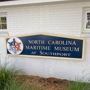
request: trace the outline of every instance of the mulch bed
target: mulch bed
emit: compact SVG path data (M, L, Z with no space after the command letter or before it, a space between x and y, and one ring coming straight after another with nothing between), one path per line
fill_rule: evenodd
M20 75L19 77L18 75L18 80L22 81L20 82L25 82L27 86L27 87L31 85L35 85L37 89L38 87L39 89L40 90L64 90L64 88L68 87L68 82L70 81L66 80L62 79L64 80L61 79L53 78L54 77L49 78L45 78L37 76L32 76L24 75ZM36 90L36 89L35 88L35 90Z

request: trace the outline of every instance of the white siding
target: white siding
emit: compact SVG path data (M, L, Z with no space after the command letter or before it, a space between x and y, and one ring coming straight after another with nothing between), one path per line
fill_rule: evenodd
M82 18L82 11L83 7L90 7L90 2L85 2L87 3L77 3L59 4L60 3L56 4L36 5L31 5L33 6L28 5L4 7L0 8L0 12L7 12L7 21L9 36L12 36L26 34L30 34L38 32L44 32L54 34L61 34L73 36L84 37L84 35L86 39L85 58L83 61L61 60L49 59L42 58L44 59L38 58L34 58L16 57L8 57L5 54L4 37L0 37L0 57L3 62L7 57L8 59L8 60L15 61L16 66L22 68L30 75L37 75L45 77L52 77L68 79L75 80L75 77L81 77L85 75L86 75L86 78L90 77L90 34L87 35L81 34Z

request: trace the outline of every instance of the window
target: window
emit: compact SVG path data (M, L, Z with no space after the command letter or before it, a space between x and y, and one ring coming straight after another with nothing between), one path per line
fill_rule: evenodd
M7 36L8 35L7 26L7 13L5 12L0 12L0 36Z
M2 17L1 15L0 20L0 29L7 29L7 22L6 17Z
M82 33L88 33L86 34L90 33L90 8L83 8L83 15L82 28Z
M0 30L4 30L7 29L7 16L6 18L7 14L6 12L1 12L0 15Z

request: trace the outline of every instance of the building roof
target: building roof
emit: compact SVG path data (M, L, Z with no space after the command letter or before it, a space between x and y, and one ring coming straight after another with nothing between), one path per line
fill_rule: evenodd
M29 4L33 4L46 3L56 3L54 2L64 3L77 2L88 2L86 1L90 2L90 0L0 0L0 6L5 6L18 5L22 5Z

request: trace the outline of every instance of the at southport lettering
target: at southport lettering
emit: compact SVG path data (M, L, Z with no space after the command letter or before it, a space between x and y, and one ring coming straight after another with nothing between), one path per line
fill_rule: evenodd
M50 52L46 52L40 51L40 55L51 56L58 56L63 57L61 56L68 57L72 54L68 53L62 53Z
M79 47L60 47L54 46L53 50L56 51L66 51L75 52L79 52ZM49 50L50 52L51 48L50 46L26 46L26 49L33 50Z
M63 53L51 52L46 52L40 51L40 53L39 51L40 55L51 56L59 56L63 57L61 56L67 57L68 55L68 57L72 54L70 53ZM38 52L32 51L34 52L31 52L32 55L34 55Z
M50 45L77 45L76 41L71 41L67 40L69 41L59 40L49 40L46 42ZM45 41L43 40L28 40L28 44L45 44Z

